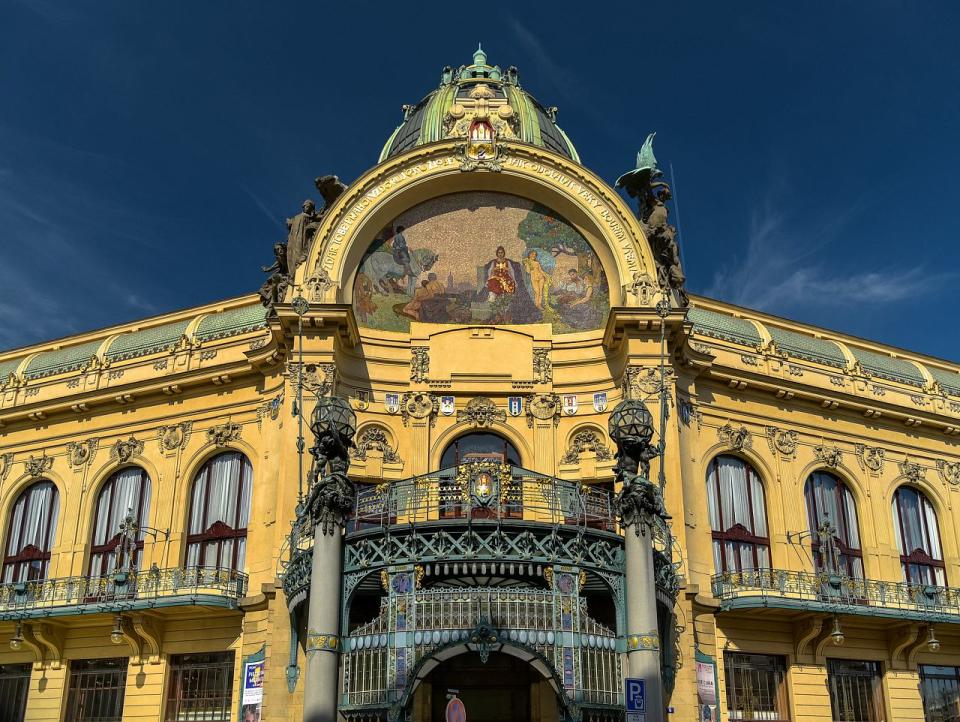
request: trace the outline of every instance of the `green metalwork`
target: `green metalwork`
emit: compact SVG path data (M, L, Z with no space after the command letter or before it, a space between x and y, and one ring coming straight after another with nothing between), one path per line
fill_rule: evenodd
M200 321L195 335L196 341L206 341L236 335L266 327L267 309L259 304L244 306L209 315Z
M96 354L103 342L103 338L54 351L40 353L30 361L24 372L24 378L30 380L77 370L87 365Z
M191 320L190 318L130 333L120 335L110 345L104 356L110 361L117 361L169 350L178 342L185 332Z
M856 359L867 372L874 376L914 386L920 387L924 385L925 379L917 366L911 362L851 346L850 350Z
M233 570L208 567L184 567L161 569L153 567L147 570L116 572L108 576L96 577L83 576L5 583L0 585L0 620L24 619L146 609L175 606L200 605L236 608L238 600L246 595L247 575Z
M930 622L960 623L960 589L853 578L825 573L798 572L773 569L754 570L716 575L712 578L713 595L720 599L722 611L763 607L817 611L828 613L883 617Z
M842 369L846 367L847 361L841 349L836 343L772 326L766 325L765 326L777 348L788 356Z
M945 393L956 396L960 396L960 373L953 371L948 371L928 365L926 368L937 383L938 383ZM0 374L1 379L4 374Z
M760 345L761 338L755 326L747 320L700 308L689 308L687 319L694 323L694 332L734 343L742 344L756 347Z

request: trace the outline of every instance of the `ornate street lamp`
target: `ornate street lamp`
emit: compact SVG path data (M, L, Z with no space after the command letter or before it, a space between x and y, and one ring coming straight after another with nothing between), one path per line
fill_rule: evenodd
M110 639L113 644L118 645L123 643L124 639L122 628L122 618L120 612L115 615L114 627L110 634Z
M935 653L939 651L941 644L936 638L933 625L928 626L928 638L926 643L927 647L930 652Z
M627 399L618 404L612 412L609 418L609 433L612 440L619 445L630 437L636 437L643 438L648 441L653 437L653 417L643 402L635 399Z
M310 421L310 429L316 438L322 438L330 432L344 439L351 440L356 433L356 415L346 400L336 396L325 396L318 399Z
M830 635L832 643L836 646L842 646L845 641L845 637L840 625L839 618L835 615L833 618L833 628Z
M22 632L22 623L19 619L16 624L15 632L9 642L10 650L17 651L22 648L23 641Z

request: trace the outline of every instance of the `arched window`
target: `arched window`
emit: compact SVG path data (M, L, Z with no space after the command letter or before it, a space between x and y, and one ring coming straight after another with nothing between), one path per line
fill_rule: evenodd
M2 579L4 583L28 581L46 578L57 521L59 506L58 490L53 483L45 480L34 483L22 491L15 503L11 513L4 558Z
M936 513L931 503L920 491L912 487L902 486L895 491L892 508L896 540L900 555L904 578L907 583L946 586L945 570Z
M218 455L207 461L197 474L193 485L187 543L186 565L242 571L244 565L247 529L251 504L252 484L252 468L246 457L238 452L227 452Z
M817 471L809 476L804 491L812 540L813 555L818 570L839 573L858 579L863 578L863 565L856 510L852 494L843 482L828 472ZM828 524L832 530L833 544L828 547L818 532Z
M474 460L482 460L491 459L507 463L514 466L519 466L519 455L515 447L505 438L495 433L489 432L476 432L460 436L448 445L442 455L440 468L445 469Z
M130 467L115 472L102 487L98 496L91 547L90 576L104 576L121 567L139 568L140 555L143 548L143 533L139 535L128 559L119 558L122 539L119 528L129 512L134 522L141 527L148 522L149 512L151 483L146 471L138 467Z
M707 490L709 513L712 532L715 568L718 573L768 568L770 563L769 550L769 538L765 513L764 489L759 476L751 466L737 457L722 455L712 460L708 469Z

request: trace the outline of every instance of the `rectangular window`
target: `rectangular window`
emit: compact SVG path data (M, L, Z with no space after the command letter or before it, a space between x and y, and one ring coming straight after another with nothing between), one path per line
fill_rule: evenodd
M767 722L789 722L789 715L787 701L785 677L785 660L781 656L733 653L724 653L726 699L728 711L728 720L763 720Z
M12 722L23 722L25 714L31 671L31 664L5 664L0 666L0 720Z
M833 722L885 722L882 690L882 673L880 663L871 661L832 660L828 661L828 678Z
M231 715L234 661L234 652L176 655L171 657L169 681L167 696L165 722L213 722L233 720Z
M64 719L74 722L121 722L123 713L124 697L128 662L127 658L111 658L113 659L77 660L71 662L67 709Z
M921 689L925 718L926 722L960 722L960 668L947 666L920 665Z

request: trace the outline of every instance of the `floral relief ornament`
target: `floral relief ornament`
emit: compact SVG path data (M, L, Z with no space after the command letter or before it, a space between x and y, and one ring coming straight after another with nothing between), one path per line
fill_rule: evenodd
M884 449L877 447L868 447L862 444L855 444L855 454L861 470L869 470L875 472L881 472L883 467L885 454Z
M791 456L796 452L799 441L799 436L797 432L793 430L784 430L771 426L766 427L768 443L772 452L778 451L785 456Z
M534 382L542 384L549 383L553 380L552 369L552 363L549 356L549 348L535 348L533 351L533 370Z
M29 477L37 477L42 475L52 468L53 458L46 455L44 450L39 457L35 457L31 454L25 463L25 471Z
M837 467L841 465L842 461L842 452L838 447L834 446L830 447L822 444L814 447L814 455L816 460L831 467Z
M428 381L430 361L429 354L429 347L415 346L411 348L411 356L410 379L416 383L424 383Z
M172 425L159 427L158 434L161 450L172 451L176 449L185 447L190 435L192 428L192 422L187 421Z
M141 455L144 447L143 442L138 440L133 436L126 440L117 440L113 445L111 449L111 457L121 463L125 463L135 456Z
M937 460L936 465L939 474L944 482L949 483L955 486L960 484L960 461L956 462L950 462L943 460Z
M600 434L596 430L589 429L577 432L572 439L569 447L560 461L561 464L577 464L581 454L588 451L594 452L598 461L605 461L613 459L613 454L603 441Z
M350 452L353 457L360 461L366 460L368 451L377 450L383 452L383 461L387 463L397 463L401 460L396 450L392 448L387 437L385 430L379 427L369 427L360 433L356 441L356 446Z
M734 450L740 450L752 448L752 436L749 430L744 426L734 427L729 421L718 429L718 438Z
M917 482L924 480L926 469L921 465L910 461L908 456L905 460L898 465L901 475L910 481Z
M489 426L494 422L505 422L506 418L506 412L502 409L497 408L493 401L484 397L478 397L471 400L464 409L460 410L457 415L458 422L467 422L479 427L485 427Z
M13 462L13 453L6 453L4 454L0 454L0 482L4 481L12 468Z
M208 442L220 447L227 445L230 442L239 439L241 435L242 429L241 425L235 422L229 421L226 423L212 427L207 430L206 435Z

